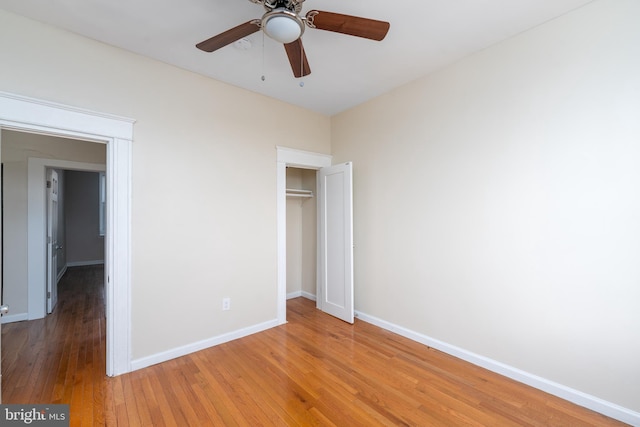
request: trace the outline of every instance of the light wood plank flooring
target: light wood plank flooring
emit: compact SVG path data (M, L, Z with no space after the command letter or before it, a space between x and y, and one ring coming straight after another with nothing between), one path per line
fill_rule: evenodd
M117 426L308 426L312 425L359 426L395 425L418 426L614 426L623 424L360 321L351 326L316 310L313 302L300 298L288 302L288 324L261 333L115 378L105 378L105 332L102 269L94 267L70 268L60 284L60 302L54 314L42 320L3 325L2 334L3 403L67 403L71 405L71 426Z

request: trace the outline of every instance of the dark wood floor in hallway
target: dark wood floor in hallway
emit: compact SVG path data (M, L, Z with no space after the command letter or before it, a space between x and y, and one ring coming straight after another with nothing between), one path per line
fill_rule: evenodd
M35 404L62 403L71 404L71 417L74 423L82 420L84 425L101 425L105 424L104 407L106 384L105 343L104 274L103 266L70 267L58 284L58 303L53 313L43 319L6 324L2 326L2 403L30 403Z
M288 324L116 378L105 378L105 329L102 267L76 267L68 270L59 286L59 306L47 319L3 325L2 336L3 403L70 403L72 426L206 426L307 426L311 425L350 426L401 425L416 426L614 426L622 424L598 414L469 364L361 321L352 326L316 310L313 302L300 298L288 302Z

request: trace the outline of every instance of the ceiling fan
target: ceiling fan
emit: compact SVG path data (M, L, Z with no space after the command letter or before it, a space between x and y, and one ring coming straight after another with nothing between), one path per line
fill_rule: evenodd
M197 44L197 48L207 52L212 52L252 34L262 29L267 36L283 44L295 77L299 78L310 74L311 72L301 38L306 27L335 32L380 41L386 36L390 26L388 22L329 12L314 10L309 11L303 17L301 13L303 0L248 0L254 3L262 5L266 11L262 18L252 20L237 26Z

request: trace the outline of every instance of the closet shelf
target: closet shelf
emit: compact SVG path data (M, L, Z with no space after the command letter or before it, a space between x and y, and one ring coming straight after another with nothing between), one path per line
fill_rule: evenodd
M310 190L294 189L286 189L286 197L291 197L310 198L314 196L312 191Z

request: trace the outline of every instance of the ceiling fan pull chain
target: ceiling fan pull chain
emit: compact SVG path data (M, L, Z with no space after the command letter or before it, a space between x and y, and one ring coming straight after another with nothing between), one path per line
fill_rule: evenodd
M384 39L390 27L388 22L337 13L314 10L308 11L303 17L300 13L305 0L249 0L253 3L261 5L268 11L259 19L254 19L239 25L201 42L196 44L197 48L206 52L213 52L252 34L258 31L263 31L262 74L261 79L265 82L265 58L264 39L265 35L282 44L286 52L294 77L301 78L311 73L309 65L301 38L307 28L316 29L379 41ZM304 81L300 80L300 86L304 87ZM301 62L298 70L298 61Z
M266 79L264 72L265 74L265 34L266 33L262 32L262 73L261 80L264 82Z

